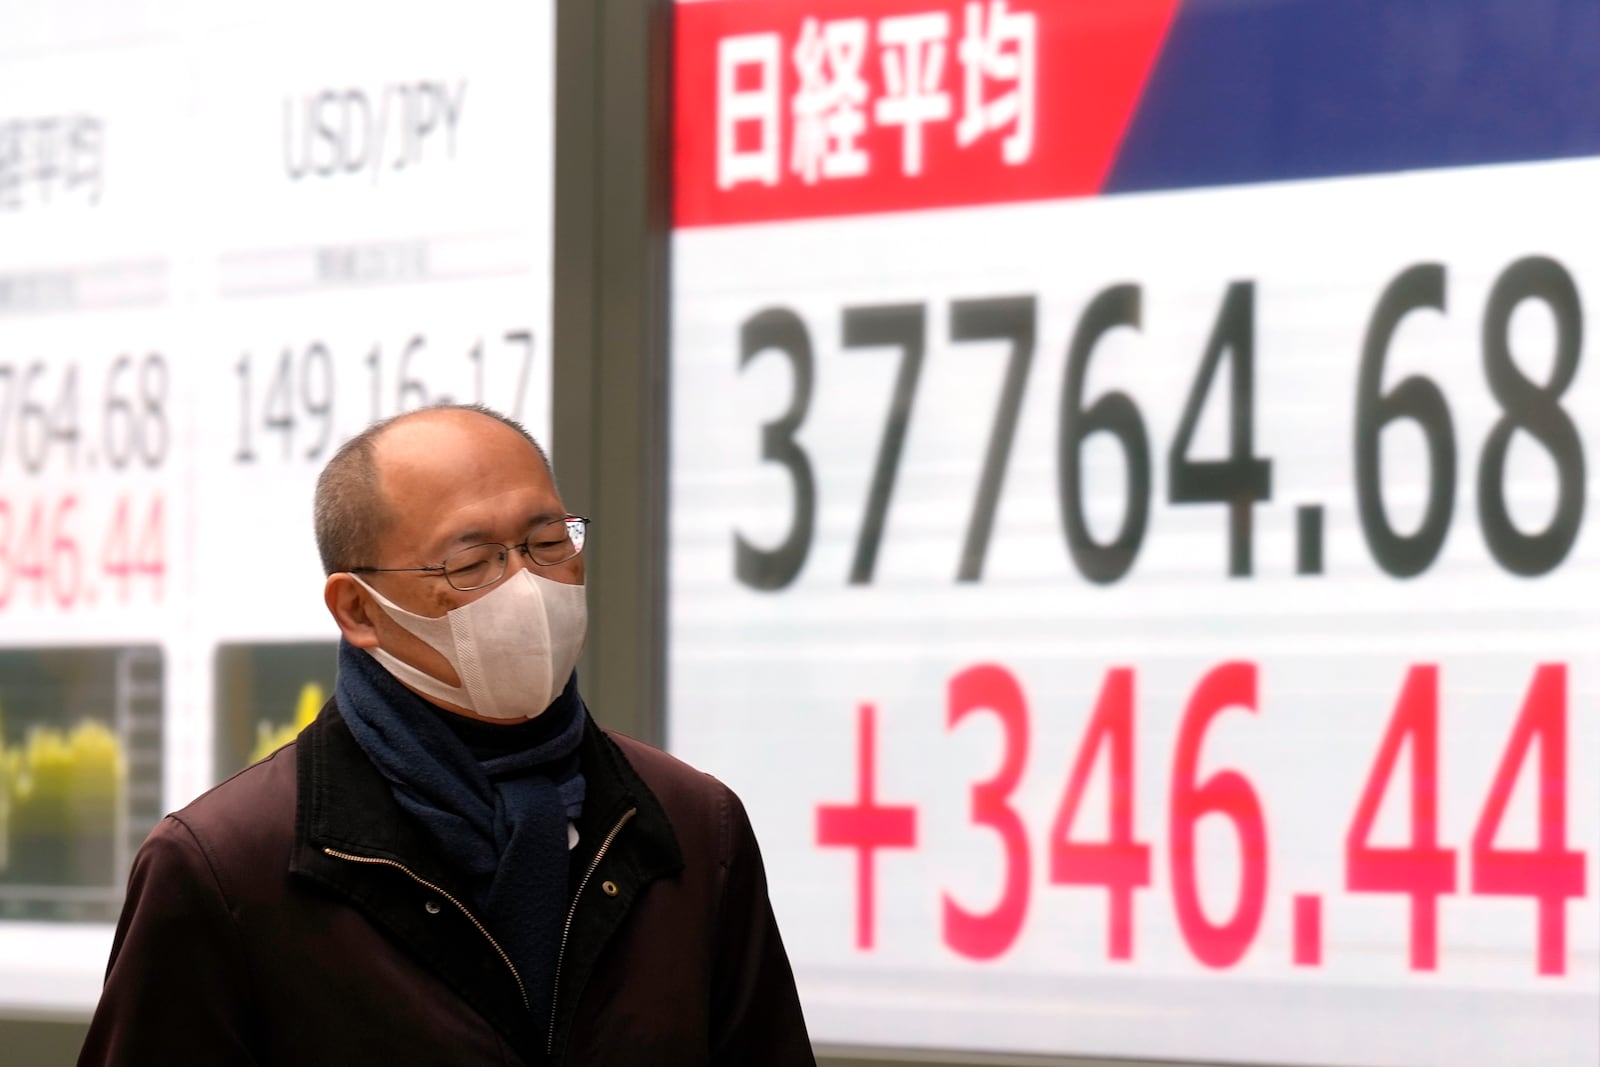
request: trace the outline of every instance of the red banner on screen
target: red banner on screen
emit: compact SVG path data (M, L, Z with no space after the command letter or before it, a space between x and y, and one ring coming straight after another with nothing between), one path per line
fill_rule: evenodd
M676 7L675 70L675 226L699 226L1091 195L1098 191L1110 167L1179 0L718 0Z

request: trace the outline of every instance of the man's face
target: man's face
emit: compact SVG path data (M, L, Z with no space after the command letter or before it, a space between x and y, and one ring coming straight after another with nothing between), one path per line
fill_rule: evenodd
M567 514L547 469L534 448L517 432L494 419L470 411L441 411L410 418L390 428L375 444L380 487L392 521L366 564L377 567L437 566L449 554L483 542L519 545L536 529ZM419 615L437 617L488 594L501 583L466 592L452 588L440 573L372 573L362 577L396 605ZM379 604L372 603L369 611L382 648L449 684L460 685L460 679L442 655L389 619ZM583 584L585 571L582 555L552 567L537 567L515 550L508 557L506 578L523 568L532 569L538 576L567 584Z

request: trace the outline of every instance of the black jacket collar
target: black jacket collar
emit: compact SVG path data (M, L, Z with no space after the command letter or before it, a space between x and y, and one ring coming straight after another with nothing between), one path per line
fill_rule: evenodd
M485 938L437 936L441 924L424 922L418 895L428 895L424 882L466 902L468 898L450 866L393 798L390 785L356 743L332 699L298 739L296 837L290 871L342 897L411 950L535 1062L541 1061L550 1021L530 1018L508 970ZM575 891L605 839L620 825L604 860L606 879L623 886L630 899L657 878L674 876L683 866L682 852L662 806L611 739L588 717L579 755L588 790L578 821L579 842L571 857L571 887ZM565 1026L594 962L616 925L588 922L579 907L566 950L567 959L557 986L557 1017ZM355 863L334 853L397 864L412 876L377 863Z
M327 847L375 856L403 864L425 878L430 874L450 882L449 868L393 797L390 786L353 739L332 699L298 739L297 867L307 850L319 854ZM643 865L658 875L682 869L682 855L671 826L661 805L618 748L588 716L579 754L587 788L583 811L577 822L581 841L574 855L590 855L626 810L638 808L628 832L630 850Z

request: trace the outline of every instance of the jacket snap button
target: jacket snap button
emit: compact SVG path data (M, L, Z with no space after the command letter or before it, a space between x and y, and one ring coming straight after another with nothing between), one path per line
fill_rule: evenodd
M617 896L619 889L615 882L607 880L602 883L601 889L609 897L613 897Z
M425 903L425 911L430 915L436 915L440 913L441 909L439 904L435 901L430 900Z

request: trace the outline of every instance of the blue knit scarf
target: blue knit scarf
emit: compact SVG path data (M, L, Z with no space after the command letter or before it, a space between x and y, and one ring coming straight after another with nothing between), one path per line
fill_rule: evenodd
M357 742L388 782L397 803L412 815L468 886L481 919L511 957L524 981L536 1019L548 1013L559 936L568 890L568 823L580 814L586 786L576 758L587 716L573 676L562 693L539 718L543 740L522 751L479 760L433 706L402 685L369 654L341 640L336 691L339 709Z

